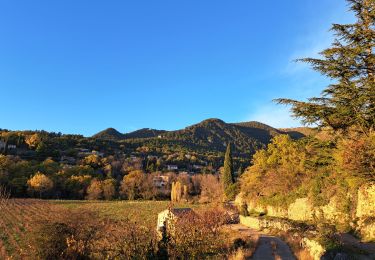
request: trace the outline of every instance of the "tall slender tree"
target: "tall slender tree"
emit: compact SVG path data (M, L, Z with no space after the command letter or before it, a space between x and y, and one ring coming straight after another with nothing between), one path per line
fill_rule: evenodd
M323 90L321 97L315 97L311 98L306 102L287 99L277 99L277 103L291 105L294 116L301 118L304 123L309 124L316 124L323 127L329 127L335 130L343 130L354 129L366 134L374 130L375 120L375 58L374 54L375 44L375 0L347 0L350 6L350 10L353 11L357 19L355 23L342 25L333 23L332 30L336 36L330 48L321 52L321 58L306 58L298 60L311 64L313 69L332 79L333 83Z
M231 147L231 143L228 143L225 156L224 165L224 169L222 175L222 181L224 189L225 194L228 196L228 193L231 187L234 183L233 163Z

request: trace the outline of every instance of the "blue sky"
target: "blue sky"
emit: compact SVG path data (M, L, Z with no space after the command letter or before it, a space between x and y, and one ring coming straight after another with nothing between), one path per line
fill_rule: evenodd
M0 127L15 130L34 129L91 135L108 127L113 127L124 133L145 127L170 130L182 128L208 118L220 118L227 122L234 122L256 120L278 127L298 126L299 122L291 119L287 108L273 104L272 99L282 97L302 99L316 95L328 84L327 80L303 64L295 64L292 60L299 57L314 56L330 44L332 36L329 30L331 23L350 23L353 19L345 0L225 1L219 0L161 1L102 1L86 0L42 1L0 0Z

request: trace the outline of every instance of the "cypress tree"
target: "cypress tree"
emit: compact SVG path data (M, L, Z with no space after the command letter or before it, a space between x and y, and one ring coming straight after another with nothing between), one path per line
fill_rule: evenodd
M240 177L243 173L243 169L241 165L238 169L237 176L238 177Z
M291 105L294 116L301 118L305 124L316 124L322 127L328 127L337 131L354 129L367 135L370 131L374 130L375 122L375 57L374 53L375 41L375 0L347 0L350 6L350 10L353 11L357 19L356 23L350 24L333 24L332 29L336 37L330 48L323 50L320 54L322 58L306 58L298 60L311 65L313 69L332 79L333 83L324 89L321 96L311 98L306 102L287 99L277 99L277 103Z
M224 163L224 169L222 177L222 181L224 189L226 195L228 195L228 190L234 183L233 168L233 164L231 147L231 143L230 142L227 146Z

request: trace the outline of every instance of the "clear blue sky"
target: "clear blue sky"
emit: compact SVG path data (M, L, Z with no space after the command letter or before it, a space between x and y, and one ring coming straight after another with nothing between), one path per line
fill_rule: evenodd
M90 135L108 127L114 127L123 133L145 127L171 130L181 128L208 118L220 118L227 122L257 120L279 127L298 126L299 122L291 120L287 109L273 104L272 99L282 97L302 99L319 94L328 81L304 65L292 63L296 57L315 56L321 50L329 45L332 36L329 30L331 23L345 23L354 20L344 0L227 1L217 0L167 1L163 0L111 1L77 0L52 1L0 0L0 127L14 130L35 129Z

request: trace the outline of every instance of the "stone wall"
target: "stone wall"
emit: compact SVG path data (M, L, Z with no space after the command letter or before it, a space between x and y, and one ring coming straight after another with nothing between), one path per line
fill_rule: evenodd
M365 240L375 240L375 183L373 182L362 186L358 191L357 200L357 207L353 215L349 215L349 213L340 211L338 205L341 198L333 197L328 204L320 207L313 207L312 203L309 202L308 198L300 198L296 200L286 208L276 207L269 205L262 205L250 200L244 200L240 194L236 199L236 204L239 205L246 202L249 212L257 212L272 217L284 218L297 221L308 222L314 221L315 219L323 220L335 225L344 224L348 224L353 221L355 216L357 219L357 228Z
M284 219L274 219L258 217L253 217L249 216L245 217L244 216L240 216L240 223L248 227L259 230L266 229L274 229L281 230L286 232L296 228L293 224L288 221Z
M311 204L308 200L307 198L298 198L300 199L296 199L294 203L290 204L288 208L288 218L293 220L300 221L309 221L313 220L314 210L314 209Z
M358 191L358 201L357 205L356 216L359 218L374 217L375 215L375 183L369 183L367 184L362 186Z
M364 185L359 189L358 194L358 200L356 212L356 216L358 219L358 229L365 241L375 241L375 183L369 183Z

